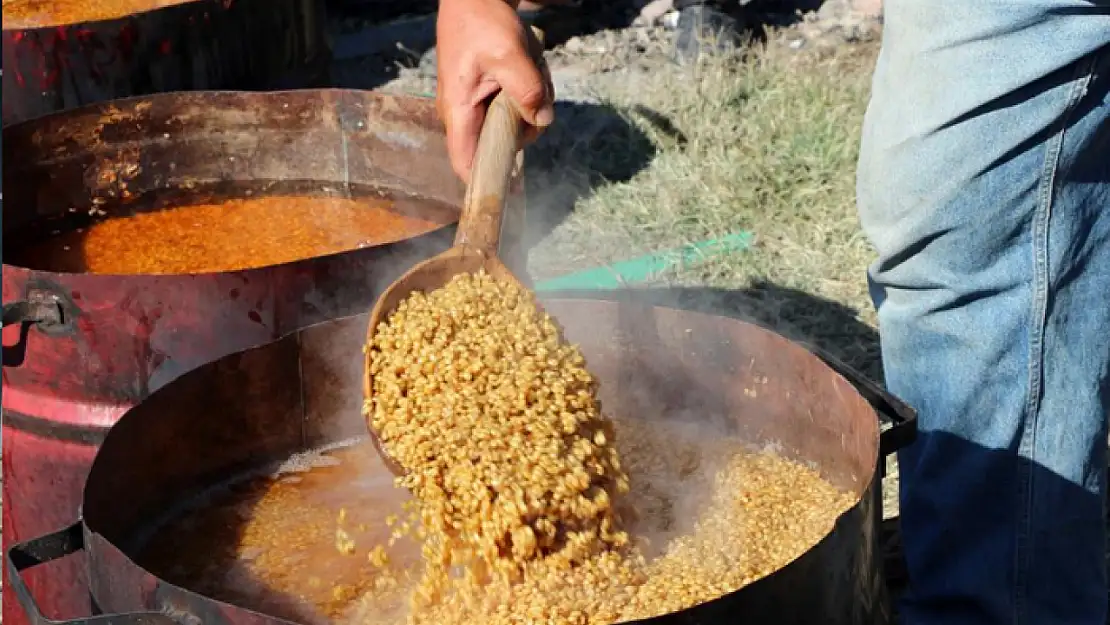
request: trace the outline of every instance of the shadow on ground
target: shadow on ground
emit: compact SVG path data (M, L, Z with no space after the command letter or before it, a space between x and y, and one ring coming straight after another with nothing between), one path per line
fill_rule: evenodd
M726 0L723 4L731 8L730 12L736 17L740 18L743 24L761 36L765 29L787 27L800 22L803 14L819 10L825 2L834 0L785 0L766 2L756 2L742 6Z
M557 122L525 152L525 180L529 220L526 246L530 247L546 236L572 212L577 202L592 195L595 189L608 184L627 182L651 163L659 149L637 121L671 142L684 143L687 139L665 116L642 107L629 111L623 111L608 104L557 102L556 107Z
M820 348L873 380L881 380L881 365L878 355L878 334L876 330L859 320L859 311L843 304L797 289L782 286L766 281L755 281L747 288L736 290L705 288L675 288L645 289L644 293L655 303L745 320L777 332L793 340Z

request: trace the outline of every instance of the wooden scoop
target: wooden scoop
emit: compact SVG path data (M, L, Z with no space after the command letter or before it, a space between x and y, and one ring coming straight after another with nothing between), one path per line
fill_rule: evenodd
M456 275L476 272L483 269L496 280L515 282L524 288L520 281L499 259L497 255L501 231L502 216L509 184L521 142L524 124L515 106L503 92L495 97L488 109L480 135L470 178L453 246L444 252L415 266L386 289L371 311L367 333L367 345L372 344L376 329L411 293L419 291L429 292L444 286ZM373 442L387 465L397 476L403 474L403 469L385 453L367 415ZM373 380L371 372L371 355L368 349L365 358L364 395L369 402L373 395Z

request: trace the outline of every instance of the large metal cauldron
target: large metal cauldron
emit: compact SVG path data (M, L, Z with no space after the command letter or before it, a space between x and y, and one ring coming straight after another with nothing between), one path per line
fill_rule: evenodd
M123 276L48 272L4 264L3 472L3 538L8 545L68 524L77 510L85 477L97 446L124 410L185 371L223 355L265 343L311 324L366 311L387 284L416 262L448 247L454 227L448 226L411 240L252 270L197 275ZM323 90L273 93L205 92L160 95L95 105L7 127L3 137L3 234L6 246L28 228L77 207L83 211L100 199L110 208L121 194L217 185L262 192L293 181L302 188L327 187L341 191L348 184L412 194L454 207L461 201L463 189L447 162L442 130L429 100L351 91ZM64 618L88 612L81 559L71 558L49 572L28 577L48 615ZM19 625L20 614L5 582L3 613L6 625ZM443 224L458 218L452 209Z
M43 15L38 23L28 24L11 19L6 7L2 40L3 62L3 121L5 125L54 112L112 99L174 91L212 89L288 89L326 86L331 55L323 0L195 0L112 19L74 23L48 2L37 7ZM143 3L119 2L132 8ZM151 0L150 7L168 4ZM80 1L69 0L70 6L80 6Z
M833 531L811 550L776 573L727 597L650 622L683 624L748 623L755 625L878 625L886 622L886 600L877 543L880 514L879 468L884 456L913 437L913 411L859 379L850 382L815 355L775 334L738 320L639 304L550 298L544 306L565 325L568 338L579 343L602 384L602 401L612 412L647 419L697 415L757 445L775 443L785 456L815 465L830 482L859 496L858 504L838 517ZM107 623L274 624L291 622L216 601L154 577L134 562L145 538L167 511L244 471L270 466L295 454L366 433L360 412L361 352L366 320L365 315L314 326L269 345L229 356L189 372L133 408L109 433L89 475L79 523L9 550L7 565L20 600L38 624L42 622L17 572L29 569L83 549L87 553L92 595ZM877 410L896 422L881 436ZM377 463L382 480L366 479L392 490L385 466ZM758 400L742 392L761 380Z

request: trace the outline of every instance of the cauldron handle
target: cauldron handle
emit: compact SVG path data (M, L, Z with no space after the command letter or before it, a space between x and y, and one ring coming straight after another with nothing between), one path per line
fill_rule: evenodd
M880 455L884 458L912 444L917 436L917 414L915 410L852 367L821 349L811 345L805 345L808 349L854 386L861 395L890 426L880 433Z
M3 367L17 367L23 364L26 354L28 337L31 326L37 326L40 330L49 334L67 333L72 330L73 320L77 313L76 306L67 298L59 294L61 290L43 285L30 288L25 299L3 304L2 315L2 327L18 324L20 328L18 344L3 347L2 361Z
M99 615L63 621L52 620L43 615L21 575L21 571L54 561L84 549L83 523L79 521L63 529L10 547L5 554L5 565L9 580L16 598L32 625L180 625L166 614L156 612L142 612Z

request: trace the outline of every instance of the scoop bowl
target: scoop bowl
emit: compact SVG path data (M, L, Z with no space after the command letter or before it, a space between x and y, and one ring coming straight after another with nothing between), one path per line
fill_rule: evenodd
M399 304L415 292L430 292L442 287L457 275L475 273L482 269L497 280L514 282L523 289L523 284L497 257L506 195L521 145L523 121L514 105L502 91L491 102L481 132L454 244L451 248L415 266L388 287L377 301L370 314L367 329L364 371L364 393L366 410L372 410L374 390L371 347L378 326L389 318ZM366 417L372 441L386 464L395 475L403 475L403 468L391 458L384 448L367 412Z

